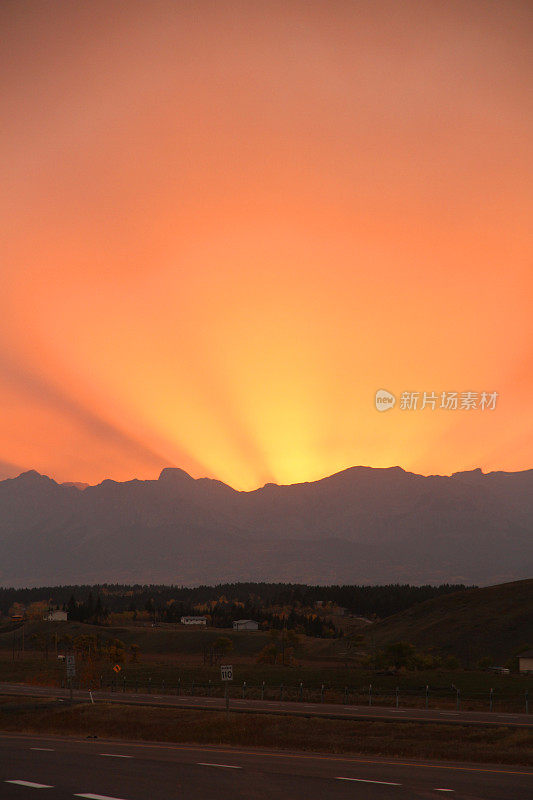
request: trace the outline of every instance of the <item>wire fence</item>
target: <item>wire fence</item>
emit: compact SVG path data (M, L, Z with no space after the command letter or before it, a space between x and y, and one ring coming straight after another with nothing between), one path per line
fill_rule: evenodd
M345 706L370 706L394 708L418 708L463 711L491 711L503 713L530 713L529 690L519 691L496 689L480 691L462 690L458 687L432 687L428 685L419 689L400 688L392 689L370 684L359 687L348 686L340 687L323 684L319 686L307 686L302 682L290 685L284 684L237 682L228 683L229 697L235 699L314 704L337 704ZM82 681L76 678L71 681L72 688L100 690L115 693L128 693L169 696L221 698L225 696L226 684L218 681L198 682L194 681L186 682L178 678L175 683L148 678L144 681L117 676L111 678L102 675L95 681ZM64 679L60 685L65 688L69 685Z

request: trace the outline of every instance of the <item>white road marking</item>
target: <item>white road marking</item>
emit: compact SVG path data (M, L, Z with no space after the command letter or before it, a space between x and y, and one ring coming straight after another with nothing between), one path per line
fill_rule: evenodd
M97 794L89 793L82 794L74 794L75 797L85 798L87 800L121 800L121 798L116 798Z
M234 769L242 769L242 766L232 765L222 764L207 762L197 762L198 765L210 766L215 767Z
M5 782L12 784L33 788L38 788L42 789L47 788L54 788L50 785L45 785L33 782L26 781L22 780L6 780Z
M373 780L356 778L348 777L336 777L337 780L351 781L356 782L362 782L366 783L384 785L400 786L403 784L393 782L389 782Z
M53 752L54 750L53 748L39 747L32 747L29 749L37 751L48 751Z
M106 757L128 758L133 758L133 756L131 755L118 754L108 753L101 753L98 755Z
M432 791L447 792L453 792L456 791L450 788L436 788Z

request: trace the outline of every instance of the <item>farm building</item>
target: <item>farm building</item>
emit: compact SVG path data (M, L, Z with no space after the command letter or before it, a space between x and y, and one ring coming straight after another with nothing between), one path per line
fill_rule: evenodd
M205 626L207 623L207 618L204 616L183 616L180 620L181 623L185 625L201 625Z
M42 618L46 621L67 621L68 617L66 611L58 610L51 611L46 615Z
M528 650L518 656L519 666L519 673L533 673L533 650Z
M241 620L237 620L233 621L233 630L239 630L256 631L259 629L259 625L257 621L246 619Z

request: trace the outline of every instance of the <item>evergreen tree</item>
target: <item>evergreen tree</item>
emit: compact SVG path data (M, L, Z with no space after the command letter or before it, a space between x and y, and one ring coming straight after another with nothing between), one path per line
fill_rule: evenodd
M84 609L84 619L90 622L93 620L94 614L94 603L92 591L90 591Z
M94 620L96 624L100 624L102 620L103 614L103 609L100 596L98 593L96 603L94 611Z
M67 605L67 614L69 620L78 620L78 610L74 595L75 594L71 594L70 598Z

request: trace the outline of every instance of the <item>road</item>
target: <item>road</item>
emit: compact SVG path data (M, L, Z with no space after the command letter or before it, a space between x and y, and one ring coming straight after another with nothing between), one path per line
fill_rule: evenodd
M435 800L446 796L459 800L530 800L533 795L533 771L521 767L511 768L437 762L348 757L234 748L51 737L42 737L0 734L0 799L5 800L36 800L40 797L56 800L83 798L90 800L268 800L392 800Z
M396 708L372 706L345 706L338 704L264 701L232 698L231 707L232 711L354 719L382 719L412 721L438 724L503 725L517 727L531 727L533 723L533 715L519 714L504 714L496 712L456 711L441 711L433 709L422 709ZM94 702L112 702L126 704L184 708L200 710L224 710L224 698L218 698L112 692L99 692L93 692ZM24 684L0 683L0 695L26 696L69 699L69 692L55 687L32 686ZM75 700L89 701L88 691L75 691L72 693Z

